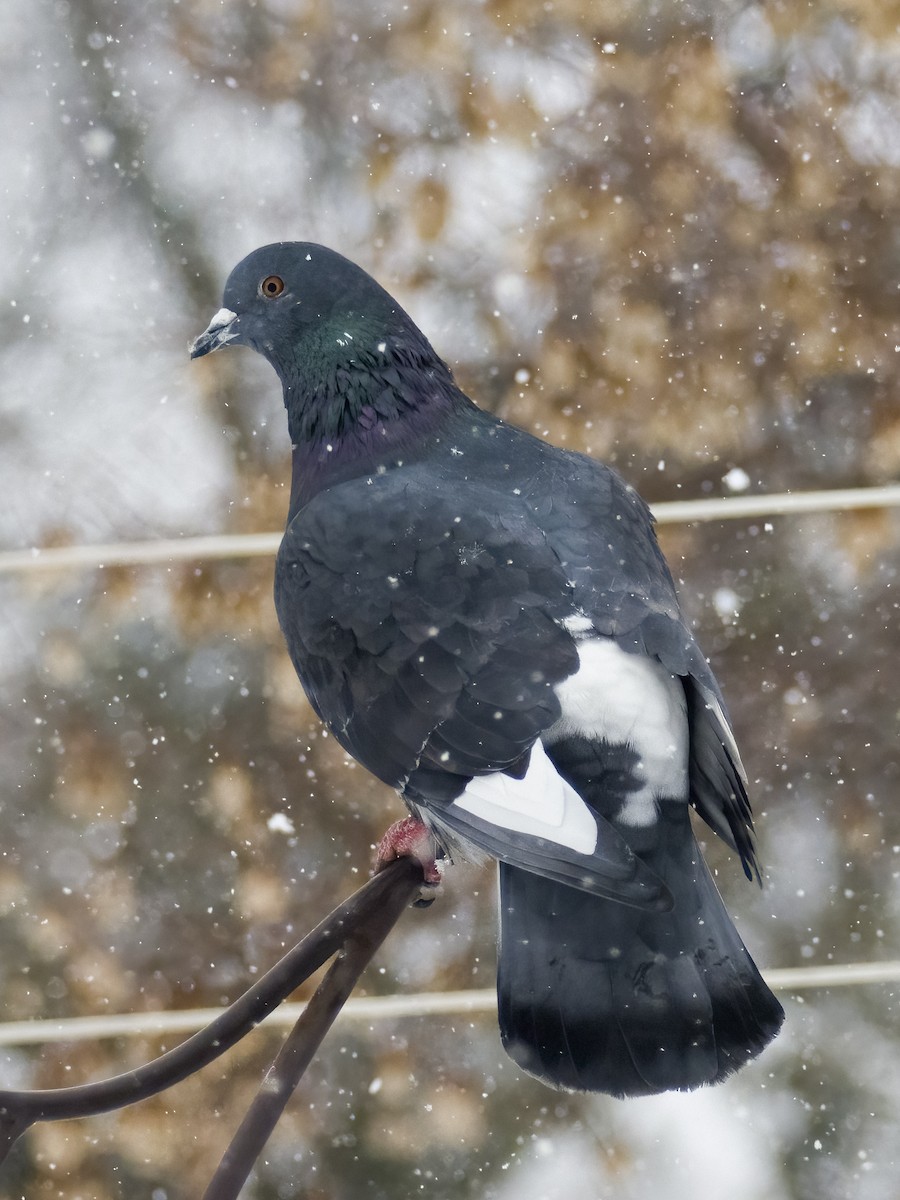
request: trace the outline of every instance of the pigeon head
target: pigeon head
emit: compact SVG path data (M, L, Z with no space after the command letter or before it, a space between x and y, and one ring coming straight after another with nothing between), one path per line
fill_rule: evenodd
M310 242L280 242L255 250L236 266L226 282L222 307L190 348L191 358L198 358L227 345L246 345L266 357L281 379L292 440L303 461L297 467L316 476L325 461L343 459L342 473L398 449L406 449L433 430L451 408L470 404L456 388L451 373L401 306L366 272L336 252Z
M420 367L430 362L443 365L425 338L399 304L362 269L333 250L312 243L283 241L253 251L234 268L226 282L222 307L189 350L194 359L227 345L245 345L257 351L270 362L287 388L314 393L327 384L337 368L360 360L414 362Z

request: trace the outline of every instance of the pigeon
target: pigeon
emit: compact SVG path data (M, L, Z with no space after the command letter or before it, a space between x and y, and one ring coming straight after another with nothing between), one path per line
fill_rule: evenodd
M194 359L227 345L246 345L266 357L281 381L293 451L289 514L275 569L275 603L289 653L312 707L346 752L401 795L409 814L383 839L380 859L411 852L421 858L429 883L441 877L434 858L495 857L499 863L498 1013L502 1044L520 1068L557 1089L634 1097L718 1083L753 1059L776 1035L784 1016L735 929L697 845L690 808L737 854L747 877L760 881L745 775L719 686L682 613L647 505L611 468L587 456L551 445L475 406L402 307L365 271L328 247L282 241L253 251L230 273L221 308L189 349Z

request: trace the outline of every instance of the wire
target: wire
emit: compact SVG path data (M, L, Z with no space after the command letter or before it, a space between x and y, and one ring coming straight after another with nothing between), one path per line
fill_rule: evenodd
M107 1038L152 1036L192 1032L212 1022L223 1012L219 1007L168 1012L125 1014L62 1019L9 1022L0 1024L0 1045L17 1046ZM339 1020L365 1023L408 1018L493 1013L497 1007L494 989L471 990L350 998ZM900 963L896 961L772 969L766 973L766 980L773 989L792 993L803 990L900 982ZM281 1004L264 1022L270 1027L293 1024L306 1006L302 1003Z
M0 573L27 573L36 571L146 564L165 564L195 560L270 556L276 552L282 536L279 532L236 535L216 535L93 545L79 545L0 552Z
M217 535L91 545L79 545L43 548L38 547L0 552L0 574L24 573L146 564L171 564L184 561L271 556L277 551L282 535L277 533ZM662 502L652 507L658 524L711 521L822 512L839 512L900 506L900 483L876 487L791 493L780 493Z
M658 524L734 519L822 512L835 512L900 506L900 483L883 486L790 493L777 493L664 502L652 507Z

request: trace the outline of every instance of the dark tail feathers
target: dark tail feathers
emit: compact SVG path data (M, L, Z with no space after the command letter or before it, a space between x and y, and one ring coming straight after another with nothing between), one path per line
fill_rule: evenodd
M524 1070L555 1086L634 1097L718 1082L754 1058L776 1034L785 1015L748 954L723 904L697 846L685 811L682 817L665 819L665 862L655 862L676 900L671 913L647 913L500 863L501 933L498 982L500 1028L505 1049Z

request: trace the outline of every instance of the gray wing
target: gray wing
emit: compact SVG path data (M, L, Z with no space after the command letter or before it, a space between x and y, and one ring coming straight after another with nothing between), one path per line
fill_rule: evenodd
M574 882L598 873L621 899L640 873L633 852L596 810L603 870L593 860L505 829L498 832L454 804L473 777L501 772L517 777L526 771L532 744L560 718L556 686L578 668L577 646L566 623L576 613L629 652L655 658L684 682L690 732L690 800L716 833L741 854L745 869L756 866L743 773L715 680L684 621L645 506L614 474L589 459L549 450L527 477L500 485L415 467L372 480L354 480L323 494L299 514L286 533L275 576L278 613L295 666L314 706L344 747L374 774L438 817L440 825L505 860Z
M596 812L596 845L590 853L487 821L455 804L473 778L503 773L514 779L524 776L541 733L559 718L555 686L577 668L577 650L562 620L572 609L572 586L550 544L521 506L501 514L484 496L482 505L436 479L398 474L380 482L353 481L313 501L288 527L276 566L276 606L291 656L312 703L343 746L368 769L430 815L437 827L483 848L500 859L632 904L665 907L669 902L667 890L612 827Z
M746 876L759 878L745 773L719 686L681 611L670 572L658 546L651 512L639 496L612 472L584 456L570 454L568 494L577 493L578 502L547 514L546 529L572 581L576 607L588 617L598 635L613 637L624 649L654 658L682 680L685 689L690 740L689 755L689 801L714 832L739 854Z

